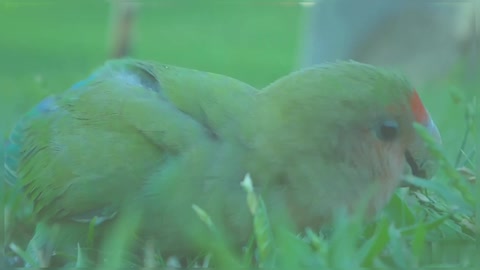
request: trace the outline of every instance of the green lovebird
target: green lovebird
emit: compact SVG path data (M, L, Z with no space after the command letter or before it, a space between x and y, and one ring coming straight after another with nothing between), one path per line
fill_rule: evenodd
M251 175L256 189L263 198L273 218L277 212L286 215L300 231L306 226L317 227L328 221L335 210L344 207L355 212L355 206L366 200L367 216L373 216L386 204L407 171L424 178L430 178L435 170L434 161L413 126L414 121L424 125L434 137L440 139L437 129L415 90L404 77L368 65L355 62L341 62L312 67L287 75L261 90L226 76L137 60L111 60L91 76L60 95L47 98L25 115L12 131L6 151L5 165L8 183L21 189L32 202L38 225L27 251L43 265L50 265L53 254L76 254L77 243L85 245L89 227L94 223L100 236L107 233L123 213L134 213L139 220L136 236L140 239L153 239L155 247L163 254L192 254L198 247L194 238L206 232L206 227L192 209L192 205L197 205L206 211L234 245L242 245L249 239L252 229L252 218L246 203L246 195L240 184L247 172Z
M33 204L33 210L38 222L35 234L28 247L28 252L42 266L49 266L52 255L76 255L77 242L85 246L89 223L100 224L115 217L127 199L137 194L148 199L149 185L166 185L171 182L187 184L192 181L204 181L201 176L219 153L220 146L227 154L232 146L241 144L241 115L247 115L256 89L244 83L225 76L165 65L131 60L109 61L87 79L76 84L60 95L48 97L26 114L17 124L11 133L6 146L5 167L7 184L22 189ZM156 209L161 198L157 198L152 204ZM239 173L240 169L225 172L231 174ZM165 187L162 192L172 192ZM168 202L164 208L168 208L172 203ZM98 226L97 233L104 227ZM158 217L160 223L164 218Z

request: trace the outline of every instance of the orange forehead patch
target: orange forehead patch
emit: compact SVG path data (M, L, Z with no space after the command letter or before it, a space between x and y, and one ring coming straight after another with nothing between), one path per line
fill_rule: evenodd
M414 90L410 99L410 105L416 121L420 123L425 123L429 118L428 113L425 108L416 90Z

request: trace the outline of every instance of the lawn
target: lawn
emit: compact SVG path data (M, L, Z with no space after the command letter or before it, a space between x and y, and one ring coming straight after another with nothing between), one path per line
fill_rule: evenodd
M378 266L410 269L418 266L447 267L471 266L478 261L475 251L476 236L468 229L477 206L478 184L471 184L452 169L463 165L478 173L478 158L462 156L460 164L456 164L460 149L467 153L474 153L478 140L479 118L473 113L478 110L479 83L465 77L464 67L460 58L458 68L441 80L430 83L418 89L442 135L443 145L437 154L439 159L444 159L440 170L432 184L425 184L429 196L423 191L408 192L405 188L399 191L377 222L361 227L359 219L348 220L340 218L335 222L337 230L326 240L316 234L307 234L305 242L289 239L283 242L289 253L282 262L285 268L298 259L313 265L339 269L354 269L360 266ZM260 88L298 68L298 60L302 52L302 39L306 8L289 1L249 1L241 1L161 1L146 1L138 6L138 20L135 22L130 57L159 61L163 63L228 75ZM49 1L5 1L0 2L0 132L4 138L22 113L49 94L61 92L86 76L109 58L112 23L111 7L108 1L71 2ZM469 128L465 117L467 111L474 117ZM467 130L470 135L462 149L462 139Z

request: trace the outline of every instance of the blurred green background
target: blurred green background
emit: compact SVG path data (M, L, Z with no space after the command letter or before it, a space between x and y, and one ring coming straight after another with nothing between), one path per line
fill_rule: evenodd
M154 60L164 63L224 74L246 81L256 86L261 87L292 70L297 56L302 8L297 5L271 4L267 2L256 4L251 1L233 3L214 1L152 1L138 5L138 13L133 28L131 57ZM5 135L19 115L48 94L63 91L75 82L88 75L91 70L101 65L109 56L113 24L111 3L106 1L74 3L70 1L41 1L36 2L11 1L0 4L0 24L2 28L0 40L0 105L2 116L0 126L1 133Z

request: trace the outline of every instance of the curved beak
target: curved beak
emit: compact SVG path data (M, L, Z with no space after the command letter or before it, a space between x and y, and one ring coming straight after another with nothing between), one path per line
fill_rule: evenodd
M411 147L406 150L405 157L407 162L409 166L409 171L415 176L425 179L430 179L435 173L438 167L436 162L431 153L426 146L424 140L420 136L416 136L415 140L411 146ZM442 143L441 137L437 127L429 115L421 124L424 125L429 132L432 137L440 144ZM405 183L402 183L402 186L405 186Z

